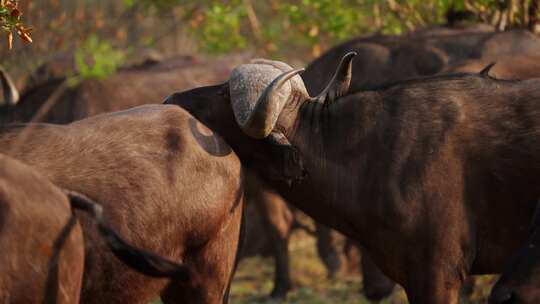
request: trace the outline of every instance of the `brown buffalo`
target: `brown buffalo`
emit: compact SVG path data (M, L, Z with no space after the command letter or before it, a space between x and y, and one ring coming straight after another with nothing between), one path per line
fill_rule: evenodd
M101 113L124 109L146 103L159 103L172 92L226 80L233 67L243 60L243 56L229 56L207 62L191 56L179 56L164 60L147 60L141 64L120 69L117 74L106 80L85 80L74 87L64 87L67 75L74 72L73 58L64 55L55 57L38 68L31 76L19 102L15 102L18 98L18 93L9 76L4 71L0 71L5 99L10 106L0 107L0 125L2 120L10 122L17 121L26 122L33 121L53 123L68 123L89 116ZM288 259L288 240L292 231L285 213L291 213L286 202L270 188L260 188L261 194L251 190L246 199L249 205L281 207L257 208L260 212L268 212L260 215L267 225L263 231L267 237L249 237L246 242L251 255L261 239L270 241L275 262L275 282L271 297L284 298L291 287L291 283ZM317 243L320 255L328 270L330 276L334 275L340 266L337 250L333 245L329 237L330 231L324 226L317 224ZM267 187L257 176L252 175L254 187ZM256 227L259 223L252 223L256 219L249 217L247 227ZM51 97L53 93L58 95L56 103Z
M45 59L45 62L38 66L28 77L25 84L26 89L37 87L52 80L65 79L66 77L78 75L80 74L76 65L73 54L69 53L57 53ZM155 50L148 50L142 54L140 62L134 63L130 66L120 68L121 71L126 70L144 68L161 62L166 61L169 66L180 67L190 66L199 61L192 56L186 55L179 55L165 60L162 54Z
M0 249L2 250L0 284L0 300L4 303L78 303L83 276L84 260L84 245L81 227L72 213L72 208L84 210L97 220L99 231L107 245L122 262L147 275L158 277L173 277L187 275L185 267L163 259L151 253L140 250L129 245L104 223L102 207L83 195L72 191L62 191L33 169L11 158L0 155Z
M537 132L540 127L540 80L506 81L493 79L487 75L466 74L438 76L410 80L387 85L377 90L348 94L346 88L351 78L351 61L354 54L347 54L322 96L310 98L298 72L282 62L261 60L237 67L226 84L200 88L170 96L165 103L181 105L212 129L228 131L221 133L243 161L271 182L287 200L311 216L358 241L387 275L404 287L411 303L457 303L460 286L467 275L499 272L503 264L527 237L527 228L521 224L529 221L539 195L540 139Z
M16 161L0 155L0 250L2 254L0 258L0 303L78 303L84 264L84 245L81 227L73 216L69 202L65 194L36 172Z
M160 254L183 265L187 275L167 279L154 279L138 274L113 259L107 251L102 249L102 242L89 227L89 221L81 216L85 240L86 264L81 299L81 303L146 303L160 295L164 303L226 303L235 264L239 239L243 200L240 162L232 150L223 140L178 107L158 105L147 105L125 111L99 115L66 125L38 124L5 127L0 136L0 152L17 158L36 168L59 187L80 192L100 202L108 212L106 218L113 228L135 245Z
M217 82L225 80L234 65L242 62L240 57L227 57L211 62L184 56L180 56L152 64L144 64L120 69L117 73L104 80L92 79L83 80L74 86L70 85L65 76L61 72L54 69L58 64L54 62L41 68L45 71L37 70L30 85L20 94L20 98L17 103L7 95L4 104L11 105L0 108L0 122L27 122L32 121L64 124L80 119L102 113L122 110L148 103L157 103L174 91ZM12 85L10 91L16 91Z

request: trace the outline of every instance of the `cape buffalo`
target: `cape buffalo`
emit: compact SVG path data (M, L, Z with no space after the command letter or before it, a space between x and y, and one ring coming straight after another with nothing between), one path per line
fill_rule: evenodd
M453 66L465 60L472 59L482 59L490 62L497 61L502 57L517 55L537 55L540 50L540 38L529 32L517 30L498 33L465 29L461 30L452 29L447 31L438 30L422 31L403 36L391 36L375 35L357 38L340 44L329 50L309 64L302 76L309 94L317 94L328 83L335 67L346 52L353 50L359 54L352 65L355 72L352 77L350 88L351 92L374 89L385 83L398 81L413 77L432 75L440 72L449 66Z
M527 227L522 224L529 221L540 192L538 176L540 140L537 130L540 126L540 80L506 81L493 79L487 74L456 74L409 80L383 86L373 91L346 93L351 77L351 61L355 54L350 52L342 61L328 86L316 97L310 97L297 71L282 62L259 60L235 68L227 83L171 95L164 103L181 105L212 129L219 130L241 159L272 183L287 200L308 214L359 242L379 267L391 278L402 285L411 303L457 303L460 285L467 275L499 272L503 264L527 237Z
M512 259L495 285L491 293L489 300L489 304L538 303L540 300L540 289L538 286L540 270L540 204L537 208L532 221L530 238L522 247Z
M0 303L78 303L84 264L84 242L81 228L72 213L68 199L59 189L32 169L10 158L0 155L0 250L2 254L0 258Z
M78 303L83 276L84 256L84 245L81 227L72 213L72 208L81 209L89 213L97 220L100 233L113 253L124 262L142 273L157 277L185 275L186 268L130 246L104 223L102 207L83 195L72 191L62 191L30 167L6 156L0 155L0 249L2 253L0 260L0 302L5 303Z
M82 303L146 303L160 295L164 303L226 303L234 269L239 241L243 202L242 176L240 162L229 146L219 137L199 123L188 113L175 106L147 105L120 112L99 115L65 125L42 124L16 125L3 128L0 137L0 152L16 158L36 168L59 187L82 193L100 202L107 211L106 220L118 232L134 245L150 250L180 263L188 275L177 276L169 280L151 278L138 274L115 260L102 246L102 242L89 226L90 222L81 216L86 248L86 262L81 299Z
M71 56L59 56L39 67L31 76L19 102L15 102L19 95L8 74L0 69L0 79L3 85L4 99L9 106L0 107L0 123L17 121L24 122L34 121L53 123L67 123L101 113L126 109L130 107L144 104L161 102L166 96L173 92L225 80L235 65L243 60L242 56L229 56L207 62L191 56L177 56L169 59L123 68L107 80L84 80L74 87L66 87L66 78L70 71L74 69ZM260 188L261 194L251 190L246 199L248 205L267 206L282 206L269 208L264 207L256 209L267 214L261 215L268 226L263 231L267 237L263 239L273 242L272 251L275 262L275 282L271 297L283 298L292 287L288 259L288 241L292 228L283 214L274 211L288 209L287 203L274 191L259 181L257 176L251 175L250 179L254 179L253 184ZM331 231L317 223L317 243L321 258L327 267L331 276L340 268L337 250L332 244L328 236ZM249 245L262 237L251 233L246 242L248 247L256 248L257 244ZM250 217L247 224L248 229L258 224ZM58 97L52 98L53 93Z
M343 43L329 50L309 64L301 76L310 94L318 94L329 80L342 55L350 49L358 53L353 64L354 73L350 84L350 92L377 88L384 84L407 79L411 77L452 72L477 72L493 62L497 62L491 74L504 79L527 79L539 73L535 68L538 64L533 56L540 52L540 39L527 31L511 31L495 34L492 27L480 24L466 27L437 26L413 32L403 36L373 35L354 39ZM392 286L382 275L365 273L365 269L377 269L368 259L362 263L368 264L363 269L364 278L380 278L372 284L363 279L364 290L371 294L389 294L392 288L378 289L373 290L371 286ZM473 281L466 283L472 285Z
M27 122L31 121L63 124L102 113L122 110L148 103L157 103L174 91L179 90L184 90L225 80L235 64L241 63L240 58L228 57L210 62L206 62L190 57L181 56L153 64L146 64L123 68L104 80L94 79L86 79L73 86L61 72L54 72L55 77L45 79L41 76L34 76L39 80L33 80L33 84L24 89L18 102L4 92L6 106L0 108L0 123L13 122ZM17 92L12 84L8 92ZM39 73L39 68L36 74L50 75L48 72ZM46 66L42 68L49 72L52 68Z

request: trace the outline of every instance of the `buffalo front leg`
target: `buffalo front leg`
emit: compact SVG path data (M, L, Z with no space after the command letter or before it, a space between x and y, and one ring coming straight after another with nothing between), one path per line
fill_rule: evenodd
M341 259L337 249L335 245L331 229L324 225L317 222L315 222L316 230L316 241L318 254L320 258L325 266L327 270L329 278L334 279L337 273L341 267Z
M451 217L440 216L441 212L437 215L425 222L424 233L417 233L410 239L398 245L402 248L407 248L407 251L402 251L404 255L398 266L400 274L396 278L405 288L410 303L421 304L455 304L459 303L460 290L470 268L473 258L467 248L474 248L469 238L470 233L465 222ZM385 271L393 271L384 265Z
M438 273L433 275L427 275L412 271L417 275L410 284L406 284L405 288L410 304L459 304L459 293L461 285L461 282L454 280L449 280L447 274Z
M394 223L400 220L401 225L393 226L385 236L394 241L391 245L396 250L393 255L399 269L391 276L402 284L411 303L420 304L458 304L460 289L474 260L475 236L475 222L471 213L474 210L470 199L466 199L466 173L459 157L451 144L439 146L430 157L421 177L411 173L404 180L415 180L415 185L421 185L414 191L408 191L392 204L395 218L388 219ZM393 270L383 264L386 273L390 274ZM372 255L373 259L377 261L379 257ZM401 255L395 255L398 251Z
M285 299L292 286L290 275L289 255L288 248L288 238L281 238L274 241L275 246L273 249L275 266L274 285L273 289L270 295L272 298L281 299Z
M246 196L250 203L254 205L264 225L264 231L269 236L271 249L275 264L274 273L274 286L270 296L274 298L284 299L292 286L290 275L289 262L288 244L293 222L293 215L289 207L282 197L250 171L246 171L247 181Z
M392 280L387 277L374 263L365 250L363 250L361 258L363 281L363 287L364 293L367 299L371 301L378 302L391 295L393 291L395 284Z
M272 242L272 251L275 265L274 272L274 287L269 297L280 299L284 299L292 288L292 284L290 275L289 254L288 250L289 238L292 229L293 217L292 213L286 202L275 192L267 188L268 189L260 189L259 198L257 202L258 210L260 211L265 223Z

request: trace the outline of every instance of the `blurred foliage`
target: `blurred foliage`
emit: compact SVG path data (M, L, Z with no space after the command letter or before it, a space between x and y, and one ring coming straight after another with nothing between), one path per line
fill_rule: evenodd
M21 21L22 12L18 7L18 2L15 0L0 0L0 26L6 34L9 49L13 48L13 33L16 32L17 34L24 42L31 43L32 39L30 35L32 29L25 26Z
M282 59L308 61L336 43L356 36L377 32L388 34L401 34L437 24L448 23L447 12L454 12L454 15L488 23L500 30L525 26L540 31L538 24L538 7L540 0L270 0L264 1L242 0L46 0L34 1L18 1L17 11L5 7L0 13L0 23L3 19L5 32L19 32L30 41L29 30L20 23L20 12L24 12L24 22L32 25L40 35L33 44L24 44L18 39L13 40L14 53L0 47L1 61L19 83L38 65L59 54L73 55L74 51L83 48L92 35L100 41L109 43L112 49L130 50L125 57L125 64L135 63L150 48L160 51L163 55L204 53L215 54L249 51L260 56ZM14 1L0 0L0 4L16 3ZM102 75L93 70L89 75Z
M215 3L207 10L203 26L197 27L201 41L204 41L202 46L208 51L212 53L225 53L237 49L241 49L247 46L246 38L242 34L240 30L242 24L242 20L246 15L244 7L237 2L239 1L232 1L228 4Z
M182 8L183 18L197 38L201 47L211 53L221 53L244 49L248 46L256 46L257 50L265 54L281 53L284 45L293 50L309 48L313 56L319 55L321 50L342 40L366 33L377 32L388 34L398 34L434 24L443 24L447 22L448 12L461 13L461 18L465 17L492 24L500 30L515 27L528 27L529 7L538 0L310 0L280 0L260 1L242 0L220 1L215 0L197 1L165 0L124 0L130 7L139 4L149 8L153 7L158 10L169 10L175 7Z
M91 35L84 43L81 47L76 50L74 55L76 69L79 73L80 77L84 79L94 78L99 79L104 79L114 73L118 67L122 65L125 59L125 55L122 51L114 49L108 41L100 40L96 35Z

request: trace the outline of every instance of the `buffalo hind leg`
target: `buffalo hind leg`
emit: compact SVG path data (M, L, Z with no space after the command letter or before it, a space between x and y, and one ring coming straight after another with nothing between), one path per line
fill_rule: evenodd
M275 266L274 281L274 286L270 296L271 298L280 299L286 298L287 294L292 288L292 283L290 275L289 255L288 246L293 223L293 215L289 207L282 197L274 191L266 187L262 187L255 193L250 192L250 197L255 198L255 203L261 215L272 242L272 252L274 259Z
M229 291L237 262L237 254L239 246L242 237L240 231L244 228L241 227L242 217L242 204L238 204L231 215L230 222L222 226L227 228L221 230L218 234L203 247L192 251L188 256L184 257L185 264L191 267L191 278L186 282L172 279L163 291L161 295L162 302L165 304L228 304Z
M234 267L234 258L231 259L231 255L234 254L236 249L231 248L231 252L220 252L216 250L204 250L200 253L193 253L194 262L188 262L187 265L192 265L191 269L192 276L188 282L178 281L173 279L166 287L160 296L164 304L219 304L228 303L228 291L232 278L232 271Z

